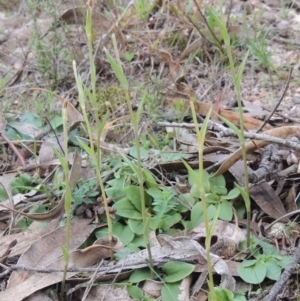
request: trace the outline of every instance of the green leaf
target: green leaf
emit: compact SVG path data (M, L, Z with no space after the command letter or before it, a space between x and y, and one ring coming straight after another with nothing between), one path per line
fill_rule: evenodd
M187 163L187 165L185 164L188 170L188 181L191 186L200 184L199 183L199 179L198 181L200 175L200 171L198 170L193 170ZM206 193L210 192L210 187L209 176L208 171L207 173L204 169L203 174L204 172L204 180L202 184L203 186L204 184L204 189Z
M242 80L242 75L247 61L250 51L250 50L249 48L246 54L243 59L242 63L240 64L236 78L237 79L236 82L237 82L239 86Z
M129 294L131 298L140 300L142 299L144 294L143 291L143 290L136 286L128 286L127 289Z
M161 290L162 301L179 301L178 297L181 292L179 288L180 283L178 282L176 283L168 283L164 284L164 285Z
M194 228L204 221L204 217L203 213L202 202L197 202L193 207L191 211L191 222ZM207 208L208 221L209 220L211 220L215 214L216 212L216 207L213 205L209 205Z
M149 189L148 188L147 193L155 199L158 198L158 199L162 199L164 196L162 190L157 187L154 187Z
M151 173L151 172L145 169L143 171L143 177L146 184L147 188L151 188L158 187L158 186L155 179Z
M144 228L143 221L141 220L128 219L128 226L130 227L131 231L137 235L143 235Z
M149 155L149 150L148 150L143 147L139 147L140 155L141 159L147 159ZM130 148L130 154L133 158L137 159L137 150L136 146L134 146Z
M117 222L113 224L113 234L119 238L124 244L125 246L129 244L133 239L135 235L134 233L128 225L126 226L125 226L120 223Z
M248 260L244 260L238 267L237 270L240 277L246 282L252 284L258 284L262 282L266 276L267 270L266 264L264 262L260 261L256 261L254 265L252 263L250 267L249 264Z
M225 179L223 175L219 175L219 176L209 178L209 182L211 186L226 187L226 183Z
M104 51L109 62L111 66L122 87L127 90L128 89L128 85L126 77L123 72L123 70L121 64L118 64L110 54L107 50L108 49L104 48Z
M150 218L150 222L149 225L150 229L154 230L161 229L163 225L163 221L162 217L158 216L157 216Z
M26 112L20 119L21 123L27 123L33 125L38 128L41 128L42 126L42 122L40 118L37 114L30 112Z
M141 196L140 189L138 186L134 186L133 185L123 188L123 191L127 197L131 202L134 207L140 212L141 212Z
M140 251L140 248L135 244L131 242L132 243L130 243L124 248L128 251L127 255L131 253L136 253Z
M132 61L132 59L133 59L135 54L133 53L135 52L125 52L124 54L124 58L128 61Z
M2 187L0 187L0 201L4 201L8 199L8 196L5 189Z
M277 262L280 267L281 265L281 268L286 268L287 265L291 262L292 256L288 255L284 256L280 259L282 260L278 260L277 258Z
M220 204L220 209L219 218L226 221L231 221L233 216L233 210L230 204L227 200L223 200Z
M191 210L192 206L195 204L196 200L191 194L192 193L184 193L178 196L178 197L180 201L177 207L178 212L179 212L183 213L189 211L187 210Z
M270 279L275 281L278 280L281 274L281 268L278 264L275 258L269 257L265 262L265 263L267 267L266 277L268 277Z
M205 195L206 202L209 204L219 204L220 200L220 199L217 195L212 193L209 193Z
M256 244L261 246L263 250L263 253L266 255L278 255L278 251L276 247L275 246L268 243L257 238L253 237L253 242L256 243Z
M228 200L232 200L236 198L240 195L240 193L237 187L233 188L235 189L230 190L228 194L224 196L222 196L223 198Z
M134 271L131 275L129 279L129 282L133 283L137 283L148 279L152 279L152 277L151 270L147 267L139 269L138 269Z
M172 227L174 225L178 223L182 218L182 216L178 213L176 213L172 215L165 215L163 221L162 229L165 231L166 231Z
M214 21L214 22L218 27L220 31L222 38L224 41L225 45L230 45L230 37L228 31L226 27L226 23L221 20L214 12L213 10L208 7L207 8L208 12L210 16L211 16Z
M164 279L165 282L172 283L177 282L185 278L191 274L194 270L195 266L184 262L170 261L162 266L163 271L168 275Z
M118 202L121 199L125 197L125 195L122 190L118 187L110 187L105 190L105 191L107 195L107 197L113 198L114 202Z
M113 206L116 210L116 214L123 217L137 220L141 220L142 219L141 212L140 212L132 205L131 201L127 198L124 198L114 204Z
M233 301L234 297L234 296L233 292L230 291L219 287L215 287L214 290L215 294L217 298L217 301ZM212 299L212 295L213 297L214 295L211 291L208 296L208 300L211 301L216 301Z
M135 237L132 242L134 244L139 247L144 247L144 248L146 247L145 242L145 241L144 237L140 237L136 236Z
M248 211L250 211L251 204L250 202L250 198L248 194L247 194L245 189L236 183L235 184L236 188L238 189L244 200L246 208L248 208Z

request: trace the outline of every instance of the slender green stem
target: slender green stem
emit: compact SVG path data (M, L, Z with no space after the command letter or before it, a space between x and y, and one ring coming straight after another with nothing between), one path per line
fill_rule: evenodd
M67 217L66 224L66 244L64 250L63 249L64 255L64 260L65 260L63 276L61 288L61 300L63 300L63 296L65 288L65 283L67 272L69 260L70 243L71 235L71 191L69 175L68 156L68 142L67 119L67 102L64 102L62 110L63 127L64 139L64 161L62 158L62 166L64 171L65 185L65 193L64 200L66 216Z
M226 43L226 49L229 60L231 72L233 77L238 106L239 110L240 124L240 133L239 137L241 145L242 151L244 170L244 175L245 187L246 193L248 200L245 200L246 209L247 215L247 247L250 247L250 228L251 214L250 201L249 194L250 196L249 185L249 179L247 162L246 153L246 146L244 134L244 120L242 104L241 97L241 92L240 88L241 84L241 80L240 76L236 72L232 55L230 44ZM244 57L247 58L248 54Z
M92 7L88 5L87 11L86 22L86 32L88 43L89 54L90 66L91 82L92 88L92 93L90 101L94 110L97 131L96 144L96 149L95 151L91 128L89 123L87 114L85 109L84 116L85 120L88 131L92 156L92 159L95 163L96 174L101 191L107 220L108 228L108 232L109 244L112 248L112 238L113 234L112 223L109 211L109 208L105 192L105 190L100 171L101 167L101 149L100 145L101 127L100 123L99 112L97 109L96 84L96 71L93 53L93 43L92 39L93 35L92 22ZM113 253L111 248L111 257L113 257Z
M209 231L210 228L209 223L206 198L205 193L205 189L203 184L204 182L204 176L203 155L204 143L205 137L206 127L204 123L200 133L195 109L193 101L190 101L190 105L194 124L197 135L198 141L198 146L199 168L199 177L198 181L197 186L199 190L200 197L202 204L204 220L205 228L207 229L206 234L205 242L206 252L206 256L209 279L208 283L210 291L213 295L213 300L216 300L216 294L215 296L213 277L213 273L210 255L211 237L212 231ZM209 119L212 111L212 106L206 117L207 121Z

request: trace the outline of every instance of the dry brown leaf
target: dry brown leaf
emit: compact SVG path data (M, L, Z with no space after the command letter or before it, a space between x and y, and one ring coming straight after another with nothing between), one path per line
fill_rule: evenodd
M213 107L213 112L211 116L212 118L215 116L219 115L230 121L237 126L240 126L240 118L239 113L234 112L223 109L220 109L216 106ZM250 116L248 116L244 115L244 123L245 129L250 130L258 129L262 123L262 121L256 119ZM196 106L196 110L200 115L205 116L207 115L211 107L211 104L197 101L195 104ZM178 98L168 98L165 103L170 105L175 106L177 101L178 101ZM190 108L190 104L187 96L186 94L186 99L182 98L180 99L184 101L184 109L186 109ZM266 124L264 128L266 130L272 129L274 127L270 126L272 125Z
M3 301L20 301L34 293L46 287L61 281L63 277L63 272L54 272L52 273L36 273L34 274L23 282L0 293L0 300ZM95 245L97 246L87 248L82 250L78 250L74 251L69 254L69 267L77 267L81 268L85 267L89 267L102 259L109 257L109 251L101 246ZM63 269L65 262L62 257L56 261L44 267L46 268L44 269L51 268ZM74 272L67 272L67 279L77 274Z
M23 300L26 301L53 301L53 299L52 299L45 294L47 293L38 292L25 299Z
M111 301L115 300L122 301L130 301L134 300L130 298L127 288L124 286L118 287L120 286L114 286L110 284L107 284L103 285L96 285L98 286L92 288L87 298L86 297L86 301L97 301L99 300L99 296L101 296L101 301Z
M100 146L102 150L107 151L114 151L119 152L124 154L128 154L130 150L130 148L123 148L117 145L110 143L105 142L106 137L109 130L113 125L115 123L118 121L128 117L129 116L122 116L110 122L107 122L104 127L101 133L100 140ZM93 140L96 145L97 142L97 138L98 132L94 133L93 134Z
M250 196L263 211L264 212L269 216L275 219L279 218L281 217L287 213L280 198L278 196L272 187L266 182L265 182L251 188L250 191ZM288 217L285 218L281 220L283 221L289 221Z
M17 264L23 266L37 268L43 268L55 262L62 257L62 246L64 246L66 242L66 226L63 226L45 235L32 244L20 257ZM75 251L99 225L95 224L90 224L90 220L78 219L71 220L70 248L70 252ZM32 272L13 271L9 279L7 289L11 288L23 282L35 273Z
M231 238L235 232L236 230L236 234L234 238L234 241L238 244L242 241L246 239L246 236L244 231L239 228L237 230L235 225L230 223L226 221L217 220L214 230L212 234L218 237L218 239L223 238ZM195 227L192 231L192 238L197 240L198 239L202 237L206 237L206 232L205 225L206 224L202 223Z
M202 48L203 44L203 39L204 38L200 37L187 46L185 50L182 53L179 58L180 63L186 56L187 56L191 53Z
M70 25L73 24L81 25L85 25L86 23L85 18L86 20L86 7L84 6L79 6L77 7L71 8L67 10L63 13L59 19L59 21L62 21ZM92 21L93 29L94 33L98 35L101 34L101 35L106 33L110 27L112 22L102 13L100 11L93 9L92 16Z
M296 126L286 126L284 127L276 128L269 130L265 131L264 134L285 139L289 136L295 136L300 131L300 127ZM221 165L217 171L213 176L217 176L224 173L226 171L234 164L239 160L240 160L242 156L242 152L241 148L234 153ZM254 140L256 141L251 141L247 143L246 144L246 152L248 153L256 149L263 147L271 142L259 140Z
M161 296L161 290L163 286L163 283L160 281L150 280L146 280L143 286L143 290L145 294L151 298L157 299L158 298Z
M160 55L167 63L169 65L170 73L172 80L177 84L182 79L184 75L184 71L182 67L179 62L174 61L171 55L168 51L164 50L160 50L158 51Z

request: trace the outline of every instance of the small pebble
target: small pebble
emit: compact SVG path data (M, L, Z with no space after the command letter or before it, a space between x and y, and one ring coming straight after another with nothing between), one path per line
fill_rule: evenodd
M300 97L292 97L292 100L293 104L300 104Z

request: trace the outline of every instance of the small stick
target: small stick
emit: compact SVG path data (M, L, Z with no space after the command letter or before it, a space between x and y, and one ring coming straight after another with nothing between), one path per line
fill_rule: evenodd
M259 128L258 127L257 133L262 130L262 129L270 119L273 115L279 106L283 99L288 89L291 77L293 70L293 65L290 69L286 85L285 86L284 90L281 97L280 98L277 102L273 109L268 116L263 122Z

